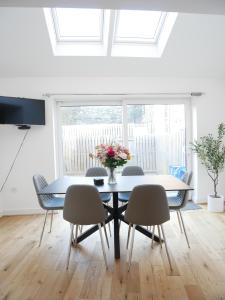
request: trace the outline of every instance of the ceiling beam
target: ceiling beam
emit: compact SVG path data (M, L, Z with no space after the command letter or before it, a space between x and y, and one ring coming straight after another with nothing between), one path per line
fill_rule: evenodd
M225 1L223 0L161 0L0 0L0 7L66 7L89 8L119 9L129 9L152 10L165 11L176 12L208 14L225 14Z

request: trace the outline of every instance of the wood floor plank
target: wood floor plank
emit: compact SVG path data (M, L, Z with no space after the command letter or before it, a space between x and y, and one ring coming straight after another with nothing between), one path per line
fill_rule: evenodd
M93 299L110 300L146 299L156 300L208 300L225 299L225 213L217 214L209 213L203 206L203 209L194 211L185 211L183 215L189 237L191 248L187 247L184 235L180 231L175 213L171 215L171 220L164 226L174 271L170 271L164 245L162 250L156 242L152 250L150 240L137 231L135 235L132 263L130 273L127 272L127 266L128 254L126 248L127 225L122 224L120 230L121 258L115 261L113 254L113 237L110 238L110 249L107 249L108 270L105 268L99 236L97 232L76 247L72 248L69 269L65 268L68 247L69 231L69 224L63 221L61 213L55 214L52 233L48 233L50 219L48 218L46 231L43 237L42 246L38 247L41 227L43 223L43 215L2 217L0 221L0 299L15 300L52 300L89 300Z
M205 300L204 294L203 293L200 287L196 285L186 285L185 287L188 297L189 300Z
M101 263L98 262L100 261L93 261L95 262L90 262L89 266L86 272L85 278L84 279L84 283L80 294L80 298L88 299L92 299L96 298L97 288L99 279L101 275L101 272L102 268Z

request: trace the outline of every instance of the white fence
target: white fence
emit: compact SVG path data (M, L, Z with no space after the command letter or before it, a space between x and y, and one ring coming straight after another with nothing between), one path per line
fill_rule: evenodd
M89 167L100 165L99 162L90 158L89 154L94 152L95 146L101 143L106 143L117 142L123 144L123 128L121 124L104 124L100 125L66 125L62 126L63 155L64 165L64 173L68 175L80 174L84 174ZM129 148L132 155L132 160L128 163L141 166L145 172L163 173L167 173L169 165L185 165L185 138L184 131L181 131L159 136L151 133L144 135L137 134L137 129L138 125L129 124L128 129L128 138Z

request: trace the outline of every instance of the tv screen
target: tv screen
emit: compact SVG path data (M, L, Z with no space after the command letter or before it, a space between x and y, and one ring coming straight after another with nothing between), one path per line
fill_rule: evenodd
M45 125L45 100L40 100L21 98L10 97L0 96L0 124L33 125Z

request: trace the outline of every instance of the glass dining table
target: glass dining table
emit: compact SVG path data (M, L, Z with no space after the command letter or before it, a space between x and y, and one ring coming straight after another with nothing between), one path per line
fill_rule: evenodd
M108 215L106 219L105 223L111 222L113 219L114 227L114 255L115 259L120 259L120 240L119 231L120 221L127 223L124 217L123 212L126 210L127 204L123 205L119 207L118 200L118 193L125 192L131 192L135 186L145 184L156 184L160 185L164 187L165 191L182 191L186 192L194 189L189 186L183 182L171 175L155 175L133 176L121 176L117 175L117 183L112 185L108 184L108 177L100 177L104 179L104 185L96 187L100 193L112 193L112 205L108 204L104 204L105 209L108 211ZM64 176L57 179L51 183L46 187L39 192L40 195L57 194L66 194L67 189L70 185L83 184L94 185L94 177L74 176ZM98 225L94 225L88 229L78 236L77 241L79 243L98 230ZM159 242L159 238L156 234L152 235L152 232L141 226L136 226L136 230L137 230L149 238L153 237L156 242Z

